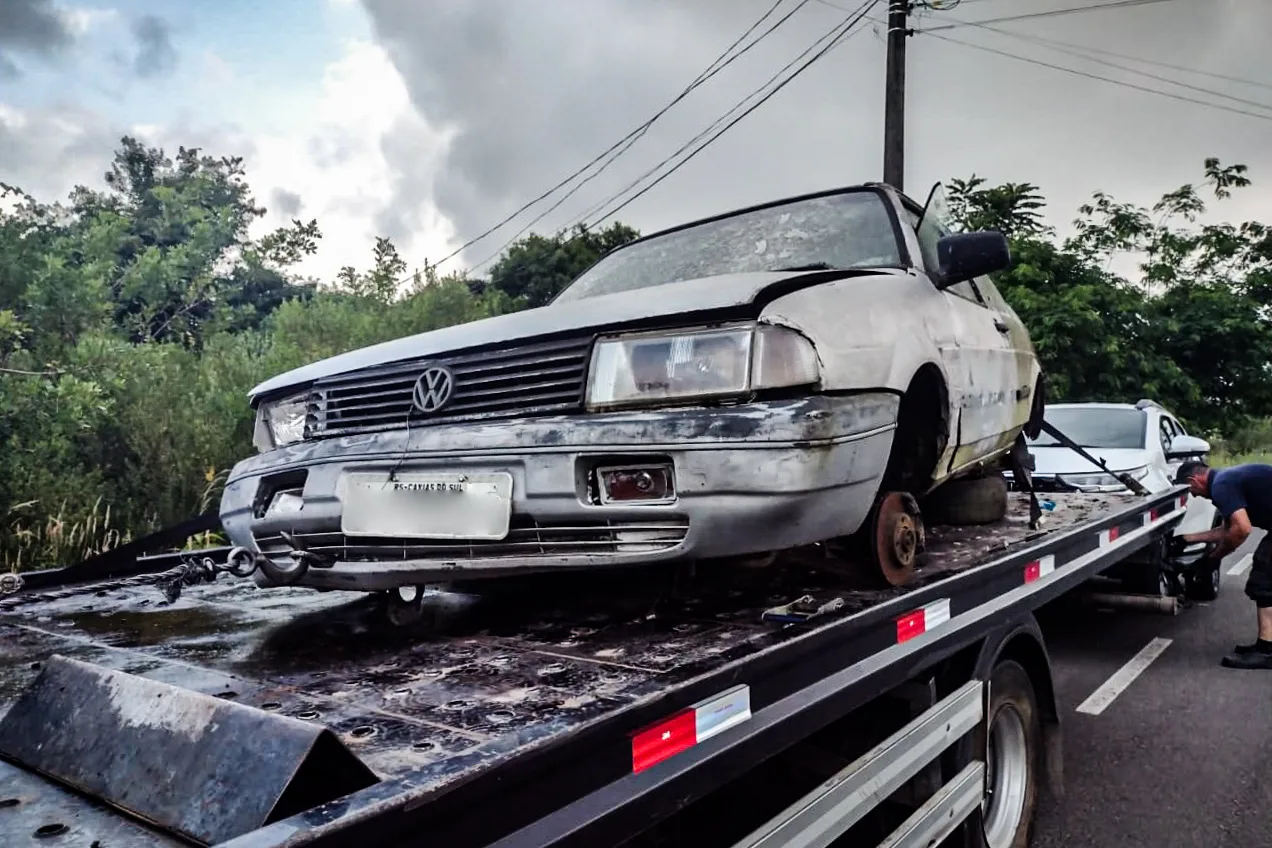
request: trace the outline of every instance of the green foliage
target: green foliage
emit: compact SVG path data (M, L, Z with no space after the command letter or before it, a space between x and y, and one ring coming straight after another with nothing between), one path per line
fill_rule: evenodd
M1220 201L1250 183L1243 165L1224 166L1213 158L1205 160L1202 188L1189 183L1163 195L1151 208L1120 202L1101 191L1079 209L1074 236L1058 244L1041 224L1038 192L1028 184L985 189L979 177L951 182L950 209L963 228L998 229L1011 238L1014 265L995 280L1028 327L1051 383L1051 398L1073 401L1134 401L1147 396L1168 405L1191 427L1217 436L1239 432L1272 414L1272 324L1267 305L1272 299L1272 229L1256 222L1198 225L1207 208L1204 190ZM1130 281L1108 270L1117 259L1136 258L1139 274Z
M75 189L65 203L49 204L0 183L0 517L0 563L9 568L66 564L216 506L228 469L252 451L248 390L274 374L359 347L548 303L562 288L605 253L639 236L626 225L519 239L494 263L487 279L411 266L388 238L378 239L365 269L347 267L323 284L298 277L293 270L320 245L319 221L295 221L260 238L249 238L249 226L264 214L251 195L240 159L181 148L174 158L124 137L106 176L106 190ZM1272 230L1259 223L1198 225L1207 191L1220 201L1250 182L1243 167L1206 160L1204 187L1181 186L1147 209L1098 194L1081 210L1074 237L1059 243L1042 218L1044 200L1028 182L992 187L977 177L951 183L950 207L966 227L1000 229L1012 239L1014 266L998 278L1004 294L1026 321L1058 397L1085 400L1157 398L1183 414L1191 425L1226 436L1221 448L1236 454L1269 449L1268 417L1272 414L1272 332L1264 303L1272 302ZM1113 258L1129 253L1140 258L1140 275L1129 281L1109 271Z
M514 243L491 268L490 285L506 294L515 306L532 308L545 305L570 282L606 253L638 237L639 233L626 225L615 223L607 228L596 231L585 230L580 224L570 235L541 236L533 234Z

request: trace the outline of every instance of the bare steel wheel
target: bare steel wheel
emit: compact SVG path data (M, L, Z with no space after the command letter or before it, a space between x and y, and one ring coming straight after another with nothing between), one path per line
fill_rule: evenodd
M907 584L913 576L918 557L925 547L923 520L916 501L911 495L901 492L890 492L880 500L873 511L873 525L872 554L884 579L891 585L900 586Z
M968 844L990 848L1025 848L1029 843L1038 792L1037 786L1041 728L1035 693L1027 671L1015 661L1007 660L998 663L991 676L988 721L977 732L977 748L983 753L985 765L985 792L980 811L980 828Z
M1028 752L1023 721L1018 711L1011 705L1004 705L995 717L989 734L986 755L986 797L983 803L984 819L983 824L987 842L990 846L1009 845L1019 825L1028 786Z

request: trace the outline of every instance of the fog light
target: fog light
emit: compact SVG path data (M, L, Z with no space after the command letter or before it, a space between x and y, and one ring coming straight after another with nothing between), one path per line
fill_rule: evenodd
M655 465L623 468L597 468L600 495L602 503L666 503L674 501L676 497L670 465Z

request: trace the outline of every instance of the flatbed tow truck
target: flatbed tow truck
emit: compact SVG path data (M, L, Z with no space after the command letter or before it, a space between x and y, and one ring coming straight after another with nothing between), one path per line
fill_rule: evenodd
M156 575L35 580L0 597L0 842L7 846L339 846L432 845L510 848L629 845L818 846L1026 846L1039 793L1061 786L1060 726L1045 643L1033 613L1118 564L1164 547L1188 500L1183 487L1148 496L1057 494L1041 528L1030 530L1026 496L1015 493L1007 519L989 527L929 528L926 557L907 587L852 588L810 555L765 568L699 565L694 573L662 568L482 586L482 594L438 593L410 628L389 623L382 596L256 587L246 579L189 579L216 571L215 556L157 559L149 570L186 576L181 592L163 593Z

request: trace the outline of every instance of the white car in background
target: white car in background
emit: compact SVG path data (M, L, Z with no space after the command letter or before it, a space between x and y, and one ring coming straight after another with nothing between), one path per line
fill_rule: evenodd
M1047 404L1044 419L1118 474L1128 474L1154 493L1174 488L1174 475L1185 459L1203 459L1210 449L1208 441L1189 434L1178 418L1153 400L1142 400L1135 404L1113 403L1067 403ZM1127 489L1118 479L1044 432L1028 442L1034 460L1033 484L1038 492L1119 492ZM1205 498L1190 497L1184 519L1176 526L1175 535L1205 531L1216 525L1220 517L1212 502ZM1189 593L1203 600L1217 594L1219 573L1217 565L1202 574L1184 574ZM1207 545L1195 544L1177 549L1175 558L1194 566L1201 561Z

